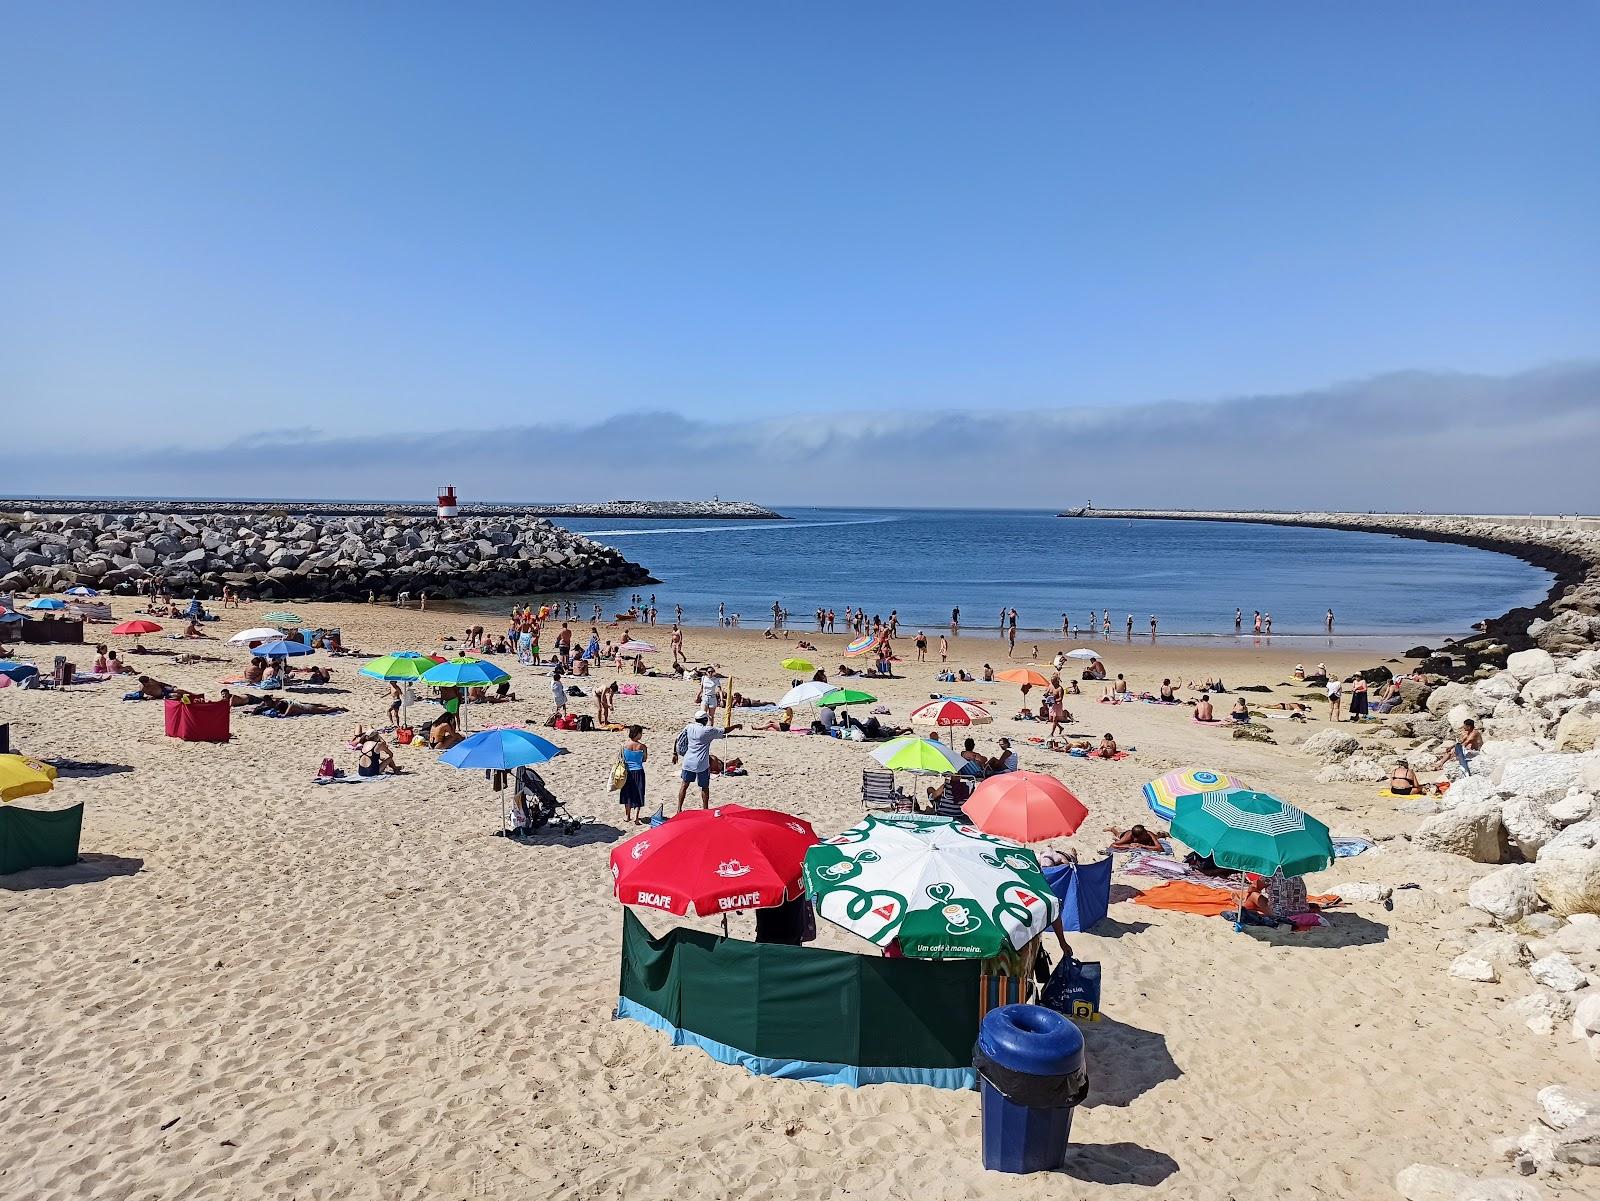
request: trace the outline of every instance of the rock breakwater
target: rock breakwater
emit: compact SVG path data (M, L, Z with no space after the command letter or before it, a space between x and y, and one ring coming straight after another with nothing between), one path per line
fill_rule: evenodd
M165 500L20 498L0 501L0 513L35 514L108 513L140 512L193 515L266 513L304 517L361 516L428 517L437 513L433 504L318 500ZM532 505L479 502L460 505L460 516L511 516L620 519L785 520L782 514L749 501L717 500L619 500L593 503Z
M372 593L385 598L404 592L442 598L603 589L655 583L649 571L613 550L538 517L505 515L441 521L435 518L353 516L292 516L259 511L206 514L85 512L0 521L0 591L58 592L80 584L121 595L138 592L157 576L175 593L215 597L225 585L267 599L365 600Z

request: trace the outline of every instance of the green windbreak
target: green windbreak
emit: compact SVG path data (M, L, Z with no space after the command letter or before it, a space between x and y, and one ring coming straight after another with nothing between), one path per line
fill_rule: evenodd
M670 1025L761 1058L874 1067L969 1068L978 1024L978 960L934 961L880 958L798 946L753 943L678 928L654 939L631 911L624 911L620 996L656 1013Z
M81 804L62 810L32 810L12 804L0 804L0 875L38 867L71 865L77 861L83 813Z

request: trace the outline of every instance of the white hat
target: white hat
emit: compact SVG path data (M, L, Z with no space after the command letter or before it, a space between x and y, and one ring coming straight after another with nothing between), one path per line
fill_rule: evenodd
M696 712L694 719L697 722L705 722L709 720L709 714L703 709Z

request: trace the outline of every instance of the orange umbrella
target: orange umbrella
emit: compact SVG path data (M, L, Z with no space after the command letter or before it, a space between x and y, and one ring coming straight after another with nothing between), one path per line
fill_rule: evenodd
M1067 787L1054 777L1037 772L1017 771L990 777L979 784L963 809L976 827L986 833L1026 843L1070 835L1078 829L1087 816L1087 809Z
M1050 678L1030 668L1014 668L996 673L995 679L1025 685L1044 687L1050 685Z

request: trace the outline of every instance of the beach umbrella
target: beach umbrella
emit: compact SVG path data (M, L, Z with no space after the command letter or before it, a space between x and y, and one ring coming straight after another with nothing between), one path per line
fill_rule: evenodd
M6 608L0 606L0 622L21 622L26 620L23 615Z
M854 704L871 703L879 699L872 694L861 690L840 687L836 687L818 698L817 704L834 707Z
M67 607L65 602L55 598L38 598L26 603L23 608L34 610L63 610Z
M117 635L129 635L136 636L144 634L159 632L164 628L156 622L143 619L134 619L122 623L114 627L111 633Z
M402 651L379 657L370 661L358 669L358 674L379 680L402 682L401 707L401 725L409 725L408 712L410 688L403 686L420 679L425 672L438 664L440 660L435 657L412 651Z
M265 614L263 620L267 622L271 622L278 625L291 624L297 625L303 620L300 615L287 611L276 611Z
M1049 686L1051 680L1033 668L1015 668L995 673L995 679L1022 685L1029 685L1043 687Z
M610 854L614 894L622 904L648 906L679 915L706 916L738 910L774 907L801 895L802 864L807 853L819 840L809 822L779 811L728 805L708 810L688 810L619 844Z
M1066 653L1066 658L1087 661L1092 661L1101 658L1100 654L1093 650L1085 648L1079 648Z
M1328 827L1298 808L1268 794L1244 790L1218 791L1178 796L1171 831L1172 837L1211 859L1221 868L1269 876L1280 871L1288 877L1326 869L1335 858Z
M995 955L1006 945L1019 949L1050 926L1061 910L1031 850L947 818L872 814L856 825L806 852L804 867L806 891L815 898L818 915L882 947L896 938L904 955L925 958L980 958Z
M909 716L911 723L948 727L981 725L990 723L993 719L985 709L975 703L946 698L922 704L912 711Z
M790 657L781 661L780 666L787 671L805 673L810 673L816 670L815 664L805 658L797 657Z
M990 777L980 783L963 806L963 811L977 827L987 833L1027 843L1072 835L1087 817L1087 808L1061 781L1043 773L1017 771Z
M1224 772L1205 768L1197 768L1170 772L1143 785L1143 795L1151 811L1170 823L1174 816L1174 803L1179 796L1215 791L1243 790L1249 788L1244 782Z
M871 752L873 759L890 770L927 774L946 774L960 771L964 762L952 748L938 741L913 737L900 737L883 744Z
M647 654L658 653L656 647L648 642L630 639L618 646L617 651L618 655Z
M19 683L23 680L38 674L38 669L35 665L6 659L8 660L0 660L0 673Z
M565 752L564 748L559 747L531 731L514 727L501 727L483 730L465 739L440 755L440 761L454 767L472 770L513 770L518 767L546 762ZM502 809L502 831L506 830L505 791L501 789Z
M281 658L298 657L313 654L313 649L304 643L294 640L280 639L276 641L264 643L254 649L254 654L269 658Z
M98 590L90 587L79 585L66 590L65 595L80 597L91 597L99 595Z
M0 758L0 802L7 802L26 796L42 794L52 790L57 773L53 766L16 754L2 754Z
M420 677L421 682L437 687L453 686L464 689L497 684L510 679L509 674L490 661L469 656L459 656L441 663L437 663ZM465 723L464 710L466 698L464 693L459 718L463 728Z
M777 703L780 707L791 708L806 704L815 704L818 698L834 691L834 685L821 681L808 681L789 690Z
M245 644L256 642L278 641L282 637L281 632L275 628L257 627L242 631L232 636L228 641L232 644Z
M857 656L870 650L877 643L878 637L872 634L864 634L848 642L844 652L848 656Z

